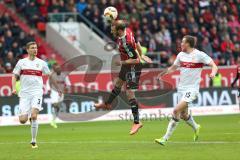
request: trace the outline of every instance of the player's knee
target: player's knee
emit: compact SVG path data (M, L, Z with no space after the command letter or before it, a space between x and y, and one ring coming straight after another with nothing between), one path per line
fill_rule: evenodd
M21 124L25 124L27 121L27 119L19 119L19 121Z
M137 100L134 98L133 99L129 99L129 104L132 106L138 106Z
M59 103L58 105L58 103L54 103L53 102L52 107L57 108L58 108Z
M181 120L182 119L186 121L187 121L189 117L188 114L184 114L186 113L180 115Z
M179 111L176 109L173 110L173 115L175 116L179 114Z
M133 91L129 90L127 90L126 93L128 100L135 99L135 95Z
M33 120L37 120L37 114L35 113L34 112L31 116L32 121Z

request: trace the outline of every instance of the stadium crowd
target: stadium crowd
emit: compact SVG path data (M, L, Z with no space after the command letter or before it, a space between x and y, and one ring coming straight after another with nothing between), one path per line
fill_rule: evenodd
M212 57L218 65L231 65L235 64L237 57L240 56L240 25L239 21L240 11L240 0L163 0L11 0L7 0L14 3L18 13L23 13L29 23L33 27L40 27L48 21L48 13L74 12L78 12L84 15L105 33L110 35L109 28L104 22L102 15L104 9L108 6L112 6L116 7L119 13L119 18L128 21L129 27L134 31L136 39L148 50L148 55L155 57L156 53L160 55L160 63L168 65L172 63L180 49L181 38L188 33L198 38L197 47L204 51ZM24 53L23 44L30 39L32 39L34 33L27 34L21 31L17 24L12 21L5 13L0 16L0 68L0 73L4 71L9 73L8 66L12 67L15 61L11 57L19 56Z
M27 42L35 40L34 39L34 32L32 31L28 34L22 31L22 30L14 20L6 13L2 14L0 14L0 73L11 73L14 66L15 66L17 59L22 57L26 52L24 48L24 46Z
M196 36L198 39L197 47L204 51L212 57L213 57L218 65L228 65L235 64L236 60L240 53L240 25L239 21L240 11L240 0L224 0L220 1L216 0L150 0L130 0L126 1L122 0L114 1L115 0L108 1L104 0L88 2L84 0L80 0L77 6L77 10L81 12L106 33L108 28L106 28L101 20L102 11L108 6L115 6L119 13L119 18L127 20L129 24L129 26L135 33L136 38L142 45L147 47L149 53L159 51L158 54L161 54L161 63L172 63L176 55L180 50L181 39L184 35L189 34Z

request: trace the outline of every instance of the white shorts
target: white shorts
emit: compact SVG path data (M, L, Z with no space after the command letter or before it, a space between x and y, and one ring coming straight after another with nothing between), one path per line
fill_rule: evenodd
M190 90L178 90L178 101L184 101L188 103L192 103L193 101L197 99L199 92L199 91L188 89Z
M51 97L51 101L52 105L54 103L59 103L63 101L64 97L63 93L60 97L59 94L59 93L53 90L51 90L50 99Z
M32 108L35 108L39 110L40 112L43 108L42 107L42 96L33 96L29 97L20 97L19 104L19 111L18 115L20 116L21 115L30 115L31 113Z

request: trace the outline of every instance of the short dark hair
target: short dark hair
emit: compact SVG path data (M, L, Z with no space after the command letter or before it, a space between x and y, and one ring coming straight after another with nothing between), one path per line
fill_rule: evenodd
M36 44L36 45L38 44L34 41L30 41L32 42L28 42L26 45L26 47L28 50L30 46Z
M115 26L117 31L120 30L125 30L126 26L126 22L123 21L125 20L118 20L116 21L115 21L113 25Z
M193 48L195 47L197 40L197 38L193 36L189 35L187 35L182 38L185 38L187 43L189 43L190 47Z

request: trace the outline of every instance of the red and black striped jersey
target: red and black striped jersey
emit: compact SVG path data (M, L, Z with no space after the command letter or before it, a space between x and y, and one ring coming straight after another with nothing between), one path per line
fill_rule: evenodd
M119 37L117 41L118 47L120 54L121 60L126 60L131 58L133 59L137 59L138 57L136 50L135 52L136 48L136 44L134 36L132 31L130 30L132 29L126 28L125 35L123 37Z

